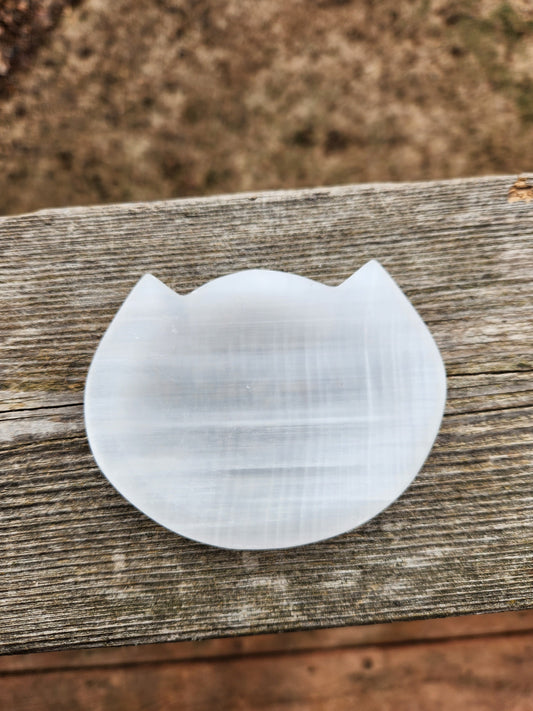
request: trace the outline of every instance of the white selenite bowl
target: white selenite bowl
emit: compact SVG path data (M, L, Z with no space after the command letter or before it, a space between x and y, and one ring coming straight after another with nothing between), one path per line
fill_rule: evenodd
M219 278L182 297L148 274L135 285L101 340L90 367L85 390L86 427L92 452L103 473L124 497L159 524L196 541L233 549L274 549L306 544L348 531L378 514L400 495L420 470L438 433L446 397L446 376L440 353L426 325L386 271L373 260L336 288L291 274L264 270L244 271Z

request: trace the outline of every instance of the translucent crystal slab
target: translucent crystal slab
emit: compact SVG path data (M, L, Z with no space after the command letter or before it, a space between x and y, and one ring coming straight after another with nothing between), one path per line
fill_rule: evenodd
M345 532L375 516L397 498L417 474L429 452L440 425L446 396L446 382L443 361L427 327L387 272L373 260L336 288L295 275L267 270L244 271L217 279L182 297L154 277L146 274L134 287L104 335L90 367L85 392L86 427L92 452L101 470L124 497L155 521L191 539L222 547L242 549L280 548L309 543Z

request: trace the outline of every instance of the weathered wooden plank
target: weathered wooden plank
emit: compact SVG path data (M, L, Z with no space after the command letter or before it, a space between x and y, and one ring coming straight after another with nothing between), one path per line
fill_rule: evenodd
M0 220L0 453L3 471L0 486L0 617L0 650L6 651L162 641L533 607L533 489L531 475L533 337L531 325L533 250L533 204L506 201L513 178L502 177L420 184L374 185L117 206L55 210ZM96 344L126 294L141 274L149 270L182 293L214 277L243 268L259 267L289 270L333 284L339 283L369 258L378 258L402 287L431 328L442 351L449 375L449 397L444 424L433 452L416 482L390 509L362 528L333 540L299 549L259 553L222 551L191 543L157 526L122 500L97 470L88 450L82 422L82 393L86 371Z

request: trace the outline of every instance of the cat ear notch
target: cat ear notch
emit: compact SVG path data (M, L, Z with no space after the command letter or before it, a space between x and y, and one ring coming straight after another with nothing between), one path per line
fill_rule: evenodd
M380 281L389 282L393 281L391 277L383 266L377 260L373 259L367 262L344 281L336 288L344 290L349 290L356 287L358 289L373 286Z

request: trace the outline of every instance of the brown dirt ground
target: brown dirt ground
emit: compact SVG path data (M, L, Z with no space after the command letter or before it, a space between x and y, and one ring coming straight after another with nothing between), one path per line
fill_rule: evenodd
M12 87L11 75L17 69L28 66L37 48L44 42L49 31L53 29L59 20L65 5L75 5L78 0L1 0L0 5L0 90L2 94Z
M352 0L128 0L85 0L78 2L35 0L5 0L0 18L0 56L4 81L0 104L0 214L11 214L51 206L154 199L248 190L372 181L430 179L533 170L533 0Z

